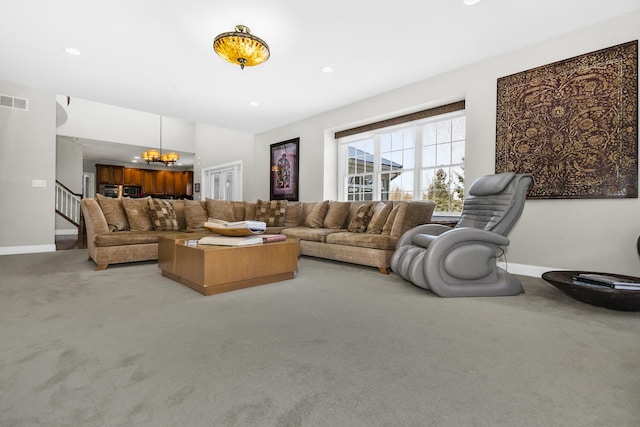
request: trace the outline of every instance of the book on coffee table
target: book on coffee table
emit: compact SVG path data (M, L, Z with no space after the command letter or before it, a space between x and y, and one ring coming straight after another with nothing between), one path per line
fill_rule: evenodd
M245 246L249 245L262 244L263 240L261 236L237 237L218 235L214 235L212 236L206 236L198 240L198 245L207 245L230 246Z
M203 224L205 228L215 233L227 236L250 236L264 233L266 229L266 223L261 221L250 221L250 220L231 222L217 219L209 218L209 220Z

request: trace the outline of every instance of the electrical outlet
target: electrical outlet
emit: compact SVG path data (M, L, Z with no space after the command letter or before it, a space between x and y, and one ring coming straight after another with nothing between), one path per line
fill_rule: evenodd
M36 188L45 188L46 186L46 180L34 180L36 179L32 180L32 187Z

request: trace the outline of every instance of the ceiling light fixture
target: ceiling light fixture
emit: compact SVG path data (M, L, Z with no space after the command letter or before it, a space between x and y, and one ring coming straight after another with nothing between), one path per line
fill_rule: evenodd
M160 116L160 151L154 149L148 150L142 153L141 156L146 162L148 164L152 162L159 162L163 163L167 166L174 164L179 158L179 154L172 152L162 155L162 116Z
M81 55L81 51L80 51L77 49L69 47L68 47L64 49L68 54L77 56Z
M225 60L233 64L239 64L242 70L246 66L254 66L262 63L269 59L270 55L269 47L264 41L250 33L250 29L243 25L235 25L235 32L225 32L215 37L213 44L214 51Z
M479 0L464 0L463 3L468 6L470 6L478 4L481 1Z
M326 67L323 67L321 71L324 73L329 73L333 72L333 68L329 66L324 66Z

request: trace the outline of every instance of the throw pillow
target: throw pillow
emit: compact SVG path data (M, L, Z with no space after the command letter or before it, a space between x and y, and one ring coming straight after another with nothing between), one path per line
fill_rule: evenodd
M179 230L176 213L172 203L167 200L155 199L152 198L148 200L152 222L155 230L170 231L175 231Z
M288 202L285 214L284 227L299 227L302 223L302 202Z
M372 217L367 227L366 232L370 234L381 234L389 214L393 208L393 203L391 202L383 203L385 202L379 202L374 208Z
M363 232L366 230L367 226L371 219L373 212L373 204L363 204L358 207L355 216L351 220L347 229L352 232Z
M107 197L100 194L96 194L96 198L106 220L110 231L122 231L129 230L129 224L127 218L126 213L122 204L122 199L119 199Z
M328 210L324 219L324 223L323 224L324 228L336 229L340 229L344 228L345 223L349 213L350 202L346 202L330 201L329 204Z
M328 210L329 204L328 199L327 201L312 203L309 211L304 220L304 226L314 228L322 228L326 214Z
M149 197L136 199L126 198L122 198L122 203L125 210L131 231L148 231L153 230L153 225L151 221L150 211L148 201Z
M287 200L277 200L265 201L258 199L256 206L255 220L265 222L268 227L284 227L285 216L287 204Z
M218 200L206 198L206 208L209 218L221 219L221 220L233 222L235 219L233 212L233 207L231 201L225 200Z
M185 200L184 206L185 212L185 216L186 228L188 231L203 230L204 224L208 219L207 211L204 202L195 200Z
M406 202L400 202L395 205L389 214L384 226L381 234L386 235L391 235L391 231L392 231L395 220L398 214L401 210L406 211ZM404 212L403 212L401 216L404 216Z

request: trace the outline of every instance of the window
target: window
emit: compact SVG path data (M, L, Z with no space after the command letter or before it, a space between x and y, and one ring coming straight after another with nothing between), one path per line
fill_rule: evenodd
M362 200L409 200L428 199L437 203L436 211L441 213L460 212L462 208L464 185L465 120L464 109L449 113L441 114L388 127L383 127L339 138L339 192L343 200L355 201Z

